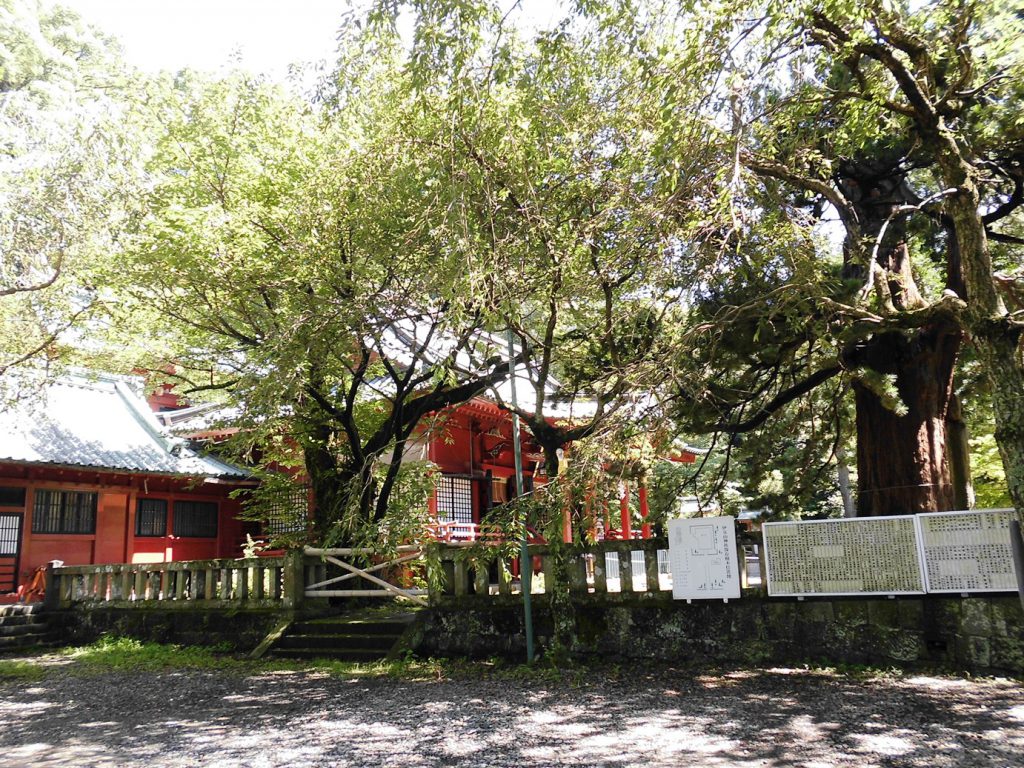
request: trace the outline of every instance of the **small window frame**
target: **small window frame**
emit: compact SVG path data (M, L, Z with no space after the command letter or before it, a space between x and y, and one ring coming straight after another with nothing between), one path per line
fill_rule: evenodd
M137 498L136 509L135 538L162 538L167 536L167 518L169 505L166 498ZM143 509L145 504L150 509Z
M0 508L24 510L27 498L27 489L22 486L8 486L4 485L0 487Z
M194 538L217 539L219 532L219 505L216 501L175 499L173 503L172 522L171 526L173 535L177 538ZM198 517L203 513L207 514L209 519L203 520Z
M99 492L48 488L35 490L34 496L31 532L35 535L95 535Z

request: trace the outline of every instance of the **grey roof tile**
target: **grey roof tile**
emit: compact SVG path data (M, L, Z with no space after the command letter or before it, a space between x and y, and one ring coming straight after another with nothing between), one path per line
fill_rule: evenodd
M196 452L184 442L169 435L160 425L145 402L120 378L75 376L63 378L48 385L37 402L23 401L0 413L0 461L84 467L171 475L244 478L250 475L246 470Z

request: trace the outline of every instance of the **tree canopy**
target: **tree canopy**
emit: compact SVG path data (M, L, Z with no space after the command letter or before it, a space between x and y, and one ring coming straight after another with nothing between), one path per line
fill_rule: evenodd
M0 384L9 380L3 373L28 361L58 363L75 337L72 329L96 311L99 292L94 276L95 267L107 256L127 206L124 191L136 167L139 145L134 139L127 75L116 45L68 9L3 0L0 8L0 255Z
M750 4L690 8L730 25L729 92L719 94L718 125L733 149L729 184L723 184L718 233L701 248L704 273L694 281L698 364L686 360L680 373L681 417L706 427L739 434L760 428L776 413L831 382L849 382L855 395L861 512L869 515L950 507L954 503L946 423L953 411L953 377L962 339L967 337L989 373L1006 465L1018 467L1015 402L1020 402L1020 317L1007 310L998 290L1016 279L996 272L988 240L1016 242L999 224L1020 206L1020 47L1013 32L1022 20L1000 5L930 3L913 11L899 4L834 2L794 6L768 3L751 12ZM833 216L844 235L841 254L821 237L821 223ZM818 397L818 404L832 410L840 398ZM835 420L825 409L819 419Z
M26 11L0 0L4 148L0 171L0 230L5 256L0 273L0 368L50 352L76 319L90 318L89 338L104 330L124 368L148 369L191 397L221 400L265 462L291 464L310 478L317 500L316 537L346 541L400 525L388 515L412 465L401 460L442 410L484 393L524 419L555 474L560 447L605 440L579 456L597 466L641 465L681 435L712 435L718 484L741 483L751 502L819 514L839 512L834 479L855 453L861 515L917 511L961 505L968 471L966 423L990 408L1011 499L1024 508L1024 291L1020 269L1024 191L1024 17L999 3L807 2L576 3L554 26L523 34L487 0L383 3L341 31L337 66L310 98L241 72L215 78L188 72L145 80L136 92L121 87L120 63L108 43L63 11ZM499 387L508 375L506 331L529 387L514 407ZM402 13L412 14L412 40L399 32ZM661 496L679 478L661 467ZM555 418L554 403L587 405Z

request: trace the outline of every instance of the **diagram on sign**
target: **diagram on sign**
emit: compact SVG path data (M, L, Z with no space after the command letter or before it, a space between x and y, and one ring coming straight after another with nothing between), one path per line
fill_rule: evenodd
M713 518L675 519L668 521L669 537L669 558L672 575L674 599L725 599L738 598L740 594L739 576L736 554L734 519L730 517Z

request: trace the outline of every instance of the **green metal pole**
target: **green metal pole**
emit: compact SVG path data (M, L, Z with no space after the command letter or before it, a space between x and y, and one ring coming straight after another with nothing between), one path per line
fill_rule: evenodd
M524 520L523 536L520 543L520 573L523 601L527 651L527 663L532 664L534 657L534 641L531 600L532 561L529 554L525 518ZM517 498L524 495L519 417L516 412L518 408L516 386L515 361L515 352L512 331L510 327L507 332L510 383L511 387L513 444Z

